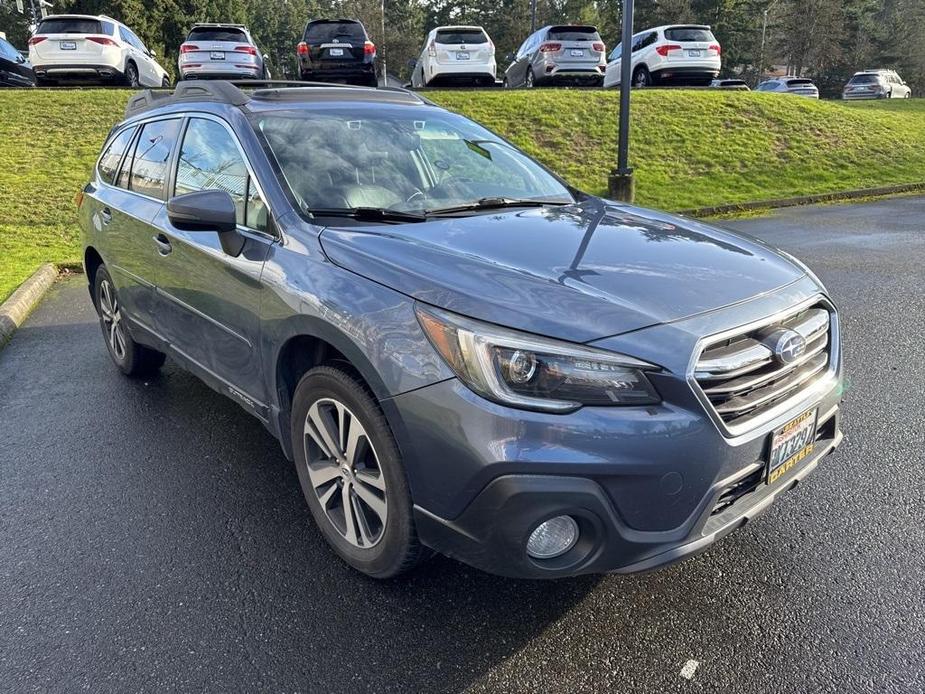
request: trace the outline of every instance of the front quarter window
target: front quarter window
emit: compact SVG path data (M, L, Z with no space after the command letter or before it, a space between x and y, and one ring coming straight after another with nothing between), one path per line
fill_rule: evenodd
M98 168L98 173L101 180L108 184L113 185L122 158L135 132L135 127L129 127L120 132L111 142L105 151L100 160Z

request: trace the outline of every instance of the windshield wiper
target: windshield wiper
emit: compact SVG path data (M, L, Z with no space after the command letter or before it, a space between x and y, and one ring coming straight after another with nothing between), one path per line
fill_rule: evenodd
M426 214L414 212L407 212L385 208L371 207L354 207L352 208L309 208L305 210L313 217L343 217L366 221L426 222Z
M572 202L557 200L521 199L498 197L486 197L474 202L463 205L425 210L428 215L444 214L474 210L497 209L516 207L531 207L562 206L572 204Z

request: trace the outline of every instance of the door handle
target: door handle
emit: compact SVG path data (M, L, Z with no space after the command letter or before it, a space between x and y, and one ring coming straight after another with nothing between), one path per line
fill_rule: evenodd
M165 256L172 252L172 248L171 243L167 237L162 233L152 237L158 248L159 255Z
M108 225L112 220L112 215L111 211L107 206L101 210L100 215L101 221L103 225Z

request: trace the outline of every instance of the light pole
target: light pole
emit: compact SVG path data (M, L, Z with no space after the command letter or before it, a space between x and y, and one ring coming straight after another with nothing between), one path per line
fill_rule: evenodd
M764 65L765 55L766 33L769 13L778 0L772 0L769 4L763 11L762 31L759 56L758 73L758 82L760 83Z
M530 31L532 35L536 30L536 18L537 0L531 0L531 29Z
M385 0L381 0L381 44L380 49L382 53L381 61L382 81L382 86L388 86L387 74L386 55L385 49L386 35Z
M624 0L621 50L621 70L617 168L611 171L608 180L609 193L613 199L633 203L635 189L633 170L629 167L628 160L630 98L632 74L631 72L634 0Z

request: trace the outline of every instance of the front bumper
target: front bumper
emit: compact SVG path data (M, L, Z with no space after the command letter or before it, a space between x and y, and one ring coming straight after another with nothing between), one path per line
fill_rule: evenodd
M628 572L650 569L698 552L749 520L802 479L840 443L841 368L835 348L836 368L748 431L728 431L715 422L686 378L690 359L702 337L768 317L813 299L814 283L805 278L773 294L718 311L600 341L598 345L664 366L665 372L650 377L664 399L659 406L615 408L587 407L567 415L515 410L481 399L454 378L383 401L405 461L421 540L433 549L488 571L504 575L537 578L615 571ZM769 486L765 476L772 432L812 407L818 410L817 439L812 453ZM543 563L530 559L525 552L527 538L538 524L559 514L575 517L585 539L561 558Z

